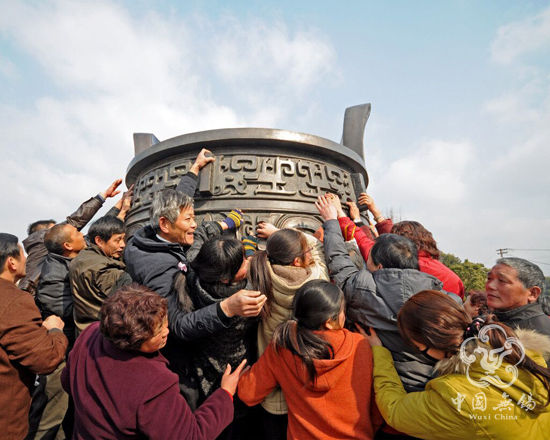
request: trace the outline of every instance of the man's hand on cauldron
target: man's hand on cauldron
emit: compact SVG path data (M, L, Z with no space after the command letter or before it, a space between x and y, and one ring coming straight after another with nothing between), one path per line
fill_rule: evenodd
M339 196L335 194L331 193L326 193L324 198L328 201L336 208L338 217L345 217L346 215L342 207L342 205Z
M210 151L206 149L202 149L198 155L194 163L190 169L190 173L191 172L197 175L202 168L208 164L215 161L215 157Z
M267 223L269 222L262 221L257 224L256 228L257 236L260 238L264 238L266 239L271 235L279 230L280 229L276 227L271 223Z
M332 219L336 220L338 217L337 210L333 203L329 199L327 196L318 196L318 199L315 205L324 221L332 220Z

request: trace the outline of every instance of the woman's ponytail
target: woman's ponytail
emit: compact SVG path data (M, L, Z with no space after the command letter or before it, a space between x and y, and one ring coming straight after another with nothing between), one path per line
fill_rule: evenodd
M317 373L314 363L314 359L331 359L334 355L334 350L331 344L321 336L314 333L314 330L308 329L300 325L296 319L292 319L280 325L274 333L272 341L275 347L276 352L279 353L281 348L289 350L293 354L298 356L304 365L307 375L307 384L314 385L317 378Z
M258 251L251 257L248 273L248 278L251 284L253 290L259 291L267 297L267 301L262 310L262 316L270 316L270 310L269 306L273 299L273 291L272 280L268 265L269 265L268 255L266 250L262 251Z
M306 283L296 292L293 302L293 318L280 325L275 331L272 342L277 353L281 348L286 349L301 359L306 371L308 384L313 385L318 377L313 360L320 359L331 359L334 355L334 350L331 344L317 331L324 330L326 321L338 321L340 314L345 306L343 292L335 285L325 280L314 280Z
M262 316L266 317L270 315L270 305L273 299L273 287L272 280L269 268L270 264L286 265L290 265L296 257L301 257L307 246L307 241L303 233L292 229L281 229L270 236L267 241L266 246L266 250L257 252L252 256L248 272L248 277L253 289L261 292L266 295L267 301L262 310Z

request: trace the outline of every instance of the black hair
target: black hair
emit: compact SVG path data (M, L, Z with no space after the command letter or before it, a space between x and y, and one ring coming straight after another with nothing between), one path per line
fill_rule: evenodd
M91 243L95 243L95 238L98 237L105 242L109 240L113 235L117 234L121 234L125 232L125 226L123 221L116 217L111 215L107 215L94 222L91 226L87 235Z
M190 265L197 274L200 280L206 283L213 283L225 280L230 283L238 272L244 261L244 248L242 242L231 236L227 235L220 235L212 238L204 243L197 255Z
M313 280L306 283L296 292L293 302L293 319L282 324L275 330L272 341L277 351L281 348L287 349L292 353L300 358L306 368L308 383L315 384L317 373L314 363L314 359L331 359L334 355L334 350L331 344L320 335L313 332L323 329L327 320L337 320L345 305L343 292L336 285L324 280Z
M56 224L56 222L53 218L48 220L41 220L34 222L29 225L27 230L27 234L30 235L35 232L40 231L45 229L49 229L50 224Z
M4 266L8 258L11 257L18 259L20 258L20 249L18 243L18 238L14 235L7 233L0 233L0 273L4 272Z
M418 251L414 242L410 238L395 234L381 234L377 239L370 252L372 260L375 265L381 264L383 268L414 269L419 270L418 257Z
M69 225L65 223L55 225L47 231L44 237L44 244L48 251L55 254L59 255L63 255L65 250L63 246L64 242L70 242L70 234L66 227Z

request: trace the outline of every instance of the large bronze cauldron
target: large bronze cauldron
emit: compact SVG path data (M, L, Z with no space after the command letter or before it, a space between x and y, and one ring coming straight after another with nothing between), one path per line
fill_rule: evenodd
M359 194L365 191L368 181L363 155L363 137L365 125L370 113L370 103L346 109L342 145L314 135L276 129L242 128L212 130L182 135L160 142L151 134L134 134L135 156L127 169L126 185L135 184L133 205L127 217L128 235L133 235L137 229L149 221L149 208L154 194L165 188L175 188L181 176L189 170L195 158L202 148L208 148L216 157L216 162L208 165L200 172L197 192L195 196L195 211L198 223L204 219L220 220L235 207L244 211L244 226L240 233L250 234L259 221L268 221L280 228L294 227L313 232L323 223L314 205L317 196L329 191L338 194L341 198L356 201Z

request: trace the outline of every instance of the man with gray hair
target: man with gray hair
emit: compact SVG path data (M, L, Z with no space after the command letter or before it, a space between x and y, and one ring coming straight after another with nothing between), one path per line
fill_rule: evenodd
M195 191L198 172L207 164L214 161L214 157L205 156L211 151L203 149L199 154L189 173L183 176L176 189L166 189L155 194L150 210L150 224L138 230L128 243L123 257L129 273L133 280L152 289L163 297L170 298L172 289L174 275L179 271L186 272L188 263L195 257L204 242L228 229L233 229L239 226L242 219L240 211L234 209L223 222L205 222L198 228L195 219L192 196ZM237 293L221 302L185 315L178 313L169 305L169 323L171 332L181 340L187 341L219 331L229 325L227 318L243 314L250 315L249 309L263 304L263 295L253 295L249 292L245 295ZM258 314L262 307L258 307Z
M513 328L531 329L543 334L550 336L550 317L543 312L539 299L544 293L546 282L542 270L536 265L526 260L519 258L502 258L497 260L496 264L488 274L486 285L488 307L494 310L499 320Z
M195 219L192 196L195 191L198 171L208 163L214 161L214 157L207 157L208 150L202 149L189 173L183 176L176 189L166 189L156 194L150 209L150 224L138 230L128 243L125 250L124 258L128 272L134 281L148 287L160 295L168 299L168 319L170 331L167 345L162 353L170 360L170 368L177 373L180 379L180 387L190 406L194 409L198 398L198 393L188 371L188 348L185 343L220 331L230 327L233 316L258 316L266 299L260 292L242 290L223 300L190 312L184 312L180 306L179 299L173 288L174 277L177 272L187 273L189 263L196 255L204 242L228 229L239 227L242 219L240 210L233 210L223 222L203 222L198 228Z

